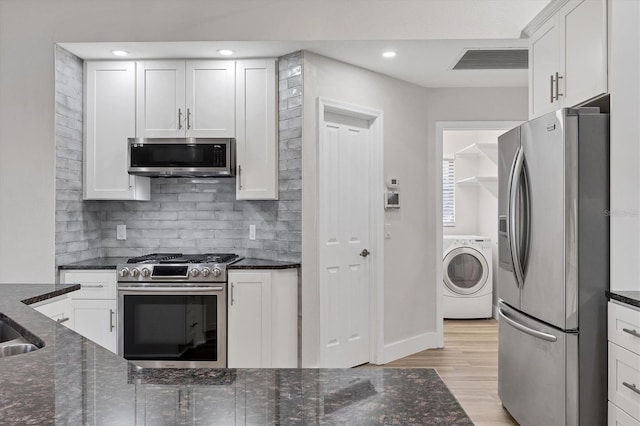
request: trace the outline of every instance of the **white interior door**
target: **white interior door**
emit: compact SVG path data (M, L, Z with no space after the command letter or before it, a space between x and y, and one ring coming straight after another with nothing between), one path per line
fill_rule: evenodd
M370 257L362 256L363 250L369 250L370 222L371 139L368 121L327 113L321 127L319 189L320 221L320 317L321 367L352 367L369 361Z

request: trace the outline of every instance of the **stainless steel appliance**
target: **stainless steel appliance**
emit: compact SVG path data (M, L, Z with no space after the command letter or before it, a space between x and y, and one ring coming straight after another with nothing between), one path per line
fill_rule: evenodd
M606 424L607 384L606 291L608 287L608 219L609 193L608 152L609 116L599 112L599 108L561 109L526 123L499 137L499 266L498 270L499 310L499 395L505 407L521 425L551 425Z
M154 177L228 177L235 175L235 139L229 138L128 138L128 170L130 174Z
M119 332L118 353L135 364L144 367L173 367L178 368L193 367L226 368L226 323L227 265L242 259L234 254L217 254L185 255L177 253L160 253L129 259L127 263L117 265L118 287L118 322Z

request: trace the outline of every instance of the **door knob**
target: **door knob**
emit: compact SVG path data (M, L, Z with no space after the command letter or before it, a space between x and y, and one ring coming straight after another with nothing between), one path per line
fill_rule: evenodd
M363 249L360 254L360 256L361 256L365 258L371 253L366 249Z

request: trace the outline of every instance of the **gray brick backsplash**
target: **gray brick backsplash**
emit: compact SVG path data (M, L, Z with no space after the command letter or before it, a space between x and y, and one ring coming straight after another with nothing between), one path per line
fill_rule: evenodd
M56 264L64 264L102 256L129 257L160 251L179 251L187 253L196 253L208 251L234 252L244 256L299 262L301 258L301 212L302 186L301 182L302 154L301 145L303 72L301 51L279 58L279 201L239 201L235 199L236 178L199 179L177 178L151 179L151 200L147 202L131 201L82 201L82 119L83 65L80 59L58 47L56 55ZM116 226L122 224L127 226L127 240L116 240ZM249 240L249 225L256 225L256 240Z

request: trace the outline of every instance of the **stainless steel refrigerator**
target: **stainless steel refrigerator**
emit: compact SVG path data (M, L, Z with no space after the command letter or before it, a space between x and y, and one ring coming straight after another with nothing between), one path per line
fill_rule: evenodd
M606 292L608 288L609 228L608 214L609 202L609 116L596 108L560 109L523 124L499 137L499 200L498 209L499 241L498 282L499 312L499 396L503 405L521 425L606 425L607 383Z

